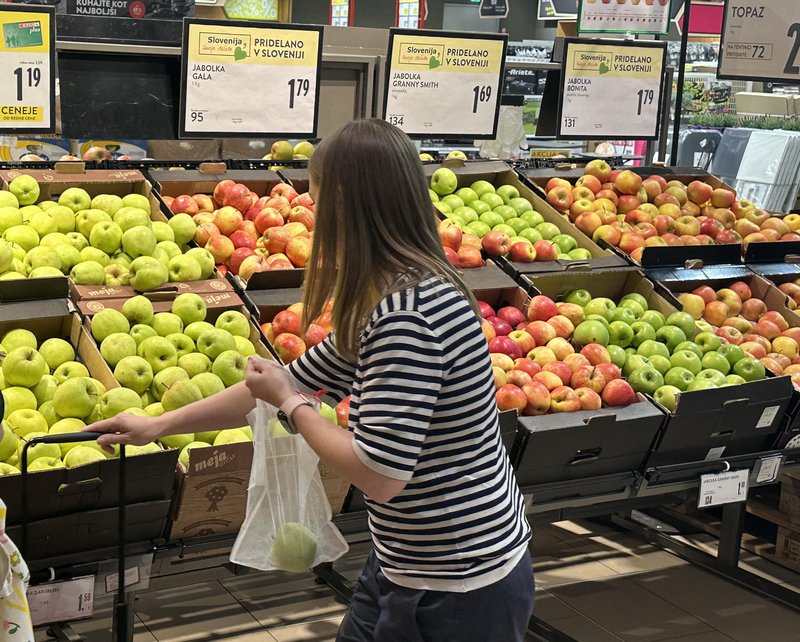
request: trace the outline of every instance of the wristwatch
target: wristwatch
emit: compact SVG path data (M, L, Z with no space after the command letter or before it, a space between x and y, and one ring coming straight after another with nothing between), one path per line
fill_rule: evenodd
M277 417L280 422L291 435L297 434L297 430L292 419L292 415L298 407L305 405L314 408L314 401L310 398L300 393L297 393L287 398L278 410Z

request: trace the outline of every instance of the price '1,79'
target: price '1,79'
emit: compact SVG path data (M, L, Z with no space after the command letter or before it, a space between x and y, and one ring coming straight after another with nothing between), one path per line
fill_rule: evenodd
M638 104L637 115L641 115L643 107L648 105L652 105L655 98L655 94L654 90L639 90L637 94L638 96Z
M38 87L41 81L41 69L37 67L18 67L12 72L16 78L17 101L23 101L23 88L26 87L31 88Z
M490 102L492 92L492 87L488 85L481 86L477 85L473 87L473 92L474 96L472 113L477 113L477 110L480 103Z
M295 109L295 98L308 96L310 88L310 83L309 79L293 78L288 81L289 91L289 109Z

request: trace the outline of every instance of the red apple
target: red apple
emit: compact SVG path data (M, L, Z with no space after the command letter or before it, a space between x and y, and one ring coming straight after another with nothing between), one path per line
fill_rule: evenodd
M493 316L485 319L491 324L495 331L496 336L507 336L513 331L513 327L507 322L503 319L497 316Z
M542 384L550 391L562 386L563 384L561 378L553 372L543 370L533 376L533 380Z
M523 357L523 354L517 343L507 336L497 336L489 342L489 348L490 352L499 352L508 355L512 360Z
M611 358L609 353L605 346L599 344L591 343L583 347L580 352L583 355L588 359L591 365L596 366L602 363L611 363Z
M481 314L481 316L485 319L490 317L497 316L497 315L493 308L489 304L484 301L479 300L478 304Z
M186 213L192 216L200 212L199 206L192 196L186 195L181 195L174 198L170 206L170 210L175 214L182 213Z
M535 416L542 415L548 412L550 408L550 394L549 389L542 383L535 380L524 385L522 390L526 397L527 402L522 414L528 416Z
M602 406L602 400L599 394L590 388L575 388L575 393L580 402L581 410L599 410Z
M695 180L690 183L687 188L687 194L690 200L696 204L701 205L705 203L711 199L713 191L710 185L698 180Z
M529 321L546 321L558 314L558 309L554 301L549 297L542 295L537 295L532 298L527 309L527 317Z
M457 257L462 268L475 268L483 266L483 260L481 252L479 249L466 245L462 245L457 252Z
M632 387L625 381L621 379L616 379L609 382L603 390L602 395L602 400L607 406L614 407L626 406L636 401L636 395Z
M536 252L533 245L528 242L518 241L510 245L508 252L508 259L513 262L517 262L530 263L536 261Z
M757 321L767 310L767 306L762 300L755 298L751 298L743 302L742 306L741 313L744 318L750 321Z
M482 237L482 248L491 256L504 256L507 254L510 247L510 241L508 235L498 232L490 231Z
M550 410L555 413L568 412L574 412L581 409L581 403L579 398L572 388L565 386L561 386L551 391L551 401Z
M543 371L555 373L558 376L564 385L569 385L573 374L571 369L564 361L556 361L545 364L543 367Z
M571 190L562 186L558 186L547 192L547 202L555 209L562 212L569 210L573 202L574 198Z
M496 391L495 397L499 411L507 411L514 410L519 414L524 410L527 405L528 401L527 397L523 391L517 386L510 384L506 384Z
M721 188L713 189L710 199L713 206L719 208L731 208L736 200L736 194L730 190Z
M637 174L629 170L623 170L614 181L616 189L622 194L632 195L637 193L642 186L642 178Z

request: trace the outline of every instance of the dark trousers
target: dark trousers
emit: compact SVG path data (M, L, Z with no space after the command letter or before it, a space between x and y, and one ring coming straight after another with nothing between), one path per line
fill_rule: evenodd
M503 579L487 587L464 593L417 590L399 586L389 581L381 571L374 552L370 554L360 577L348 611L340 626L336 642L520 642L524 640L533 608L534 586L531 558L527 551L518 565Z

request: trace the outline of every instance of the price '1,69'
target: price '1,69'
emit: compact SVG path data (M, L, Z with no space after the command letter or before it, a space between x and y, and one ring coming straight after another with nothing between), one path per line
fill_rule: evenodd
M17 97L17 101L23 101L23 88L26 87L31 88L38 87L41 81L41 69L37 67L17 67L13 72L16 79Z
M492 92L492 87L488 85L481 86L477 85L473 87L473 92L474 96L472 113L477 113L477 110L480 103L490 102Z
M288 81L289 93L289 109L293 109L295 106L295 100L296 98L308 96L310 89L310 83L309 79L293 78Z

